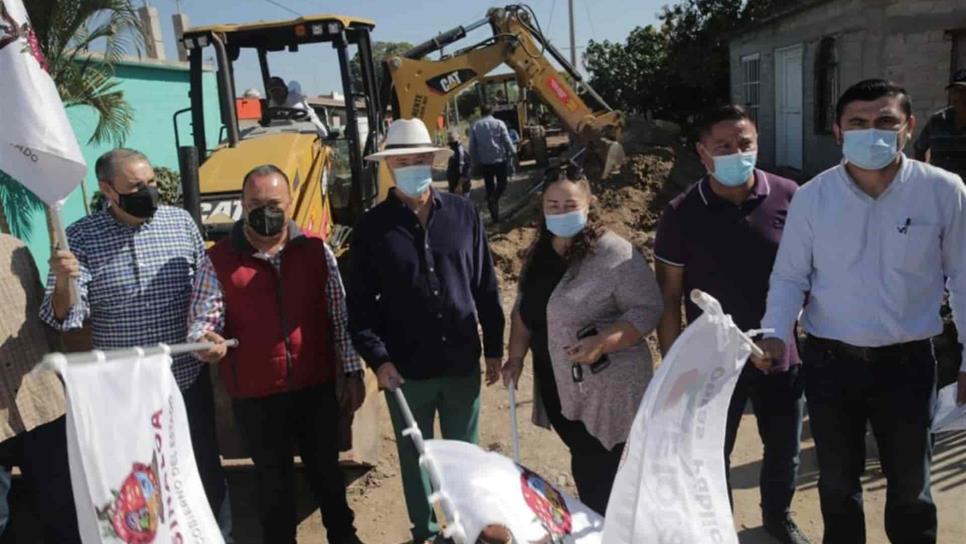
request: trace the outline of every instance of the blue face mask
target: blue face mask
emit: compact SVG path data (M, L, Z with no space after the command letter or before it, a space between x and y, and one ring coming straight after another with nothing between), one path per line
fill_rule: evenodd
M750 151L721 156L713 156L714 166L714 170L713 175L716 180L727 187L737 187L745 184L753 172L756 165L757 155L757 151Z
M847 161L861 168L868 170L879 170L889 165L898 156L898 131L874 129L851 130L843 131L843 154Z
M572 238L582 231L586 225L587 221L587 213L584 209L561 214L549 215L545 215L546 226L551 233L560 238Z
M415 165L405 167L395 168L393 171L396 187L406 195L412 198L416 198L426 192L432 184L432 165Z

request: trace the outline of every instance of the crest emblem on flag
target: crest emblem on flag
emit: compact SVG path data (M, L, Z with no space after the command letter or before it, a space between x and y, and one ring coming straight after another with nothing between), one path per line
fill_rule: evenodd
M524 500L540 521L543 526L551 536L551 544L563 543L562 537L572 534L572 517L562 494L554 487L539 476L520 465L521 473L520 477Z
M18 24L14 19L7 9L5 4L0 0L0 50L11 43L15 42L21 38L25 38L27 42L27 47L38 62L45 71L47 66L43 55L35 32L29 23Z
M104 536L118 538L126 544L147 544L154 541L159 524L163 521L163 514L161 488L159 484L157 454L155 454L150 465L135 462L130 473L123 482L119 490L113 490L114 501L97 510L97 516L103 528Z

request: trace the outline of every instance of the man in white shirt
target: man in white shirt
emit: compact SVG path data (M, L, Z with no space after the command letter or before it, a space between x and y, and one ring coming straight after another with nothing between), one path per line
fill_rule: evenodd
M839 100L834 133L846 160L805 184L793 199L771 278L764 326L782 334L759 342L771 360L781 357L794 323L807 298L801 322L808 335L803 354L806 396L820 470L819 489L827 543L865 543L865 529L860 478L865 469L865 423L871 422L888 488L884 522L890 542L936 543L937 534L936 508L930 493L931 438L930 427L935 395L936 364L930 338L943 330L939 311L946 285L959 329L966 311L966 191L959 176L906 157L901 151L909 141L916 125L907 91L883 80L865 80L848 89Z
M285 108L302 110L307 112L304 120L308 121L314 124L319 132L319 136L323 139L327 138L328 132L326 127L301 91L301 86L299 82L292 80L287 85L281 77L272 77L269 81L268 91L269 95L268 108Z

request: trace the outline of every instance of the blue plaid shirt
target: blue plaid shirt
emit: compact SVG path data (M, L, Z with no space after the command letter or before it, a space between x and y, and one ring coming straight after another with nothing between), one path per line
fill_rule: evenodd
M189 309L196 272L207 258L202 238L190 215L180 208L161 206L149 221L137 227L128 226L116 220L109 211L99 212L81 219L66 229L70 248L80 266L79 290L80 302L72 307L63 321L58 321L53 312L52 297L55 279L52 272L48 278L46 295L40 310L40 317L44 322L61 331L81 328L85 320L90 320L93 348L98 349L114 349L186 342ZM174 357L173 372L181 389L191 386L204 365L189 354Z

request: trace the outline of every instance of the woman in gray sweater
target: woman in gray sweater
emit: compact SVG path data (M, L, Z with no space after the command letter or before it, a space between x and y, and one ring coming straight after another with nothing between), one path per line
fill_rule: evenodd
M543 217L538 238L527 254L512 317L509 356L503 368L504 382L517 381L528 349L532 355L534 374L534 424L553 428L572 452L571 468L581 502L603 515L623 449L640 400L653 373L652 358L644 336L654 330L662 313L662 298L651 268L628 241L601 227L589 183L575 167L549 175L543 194Z

